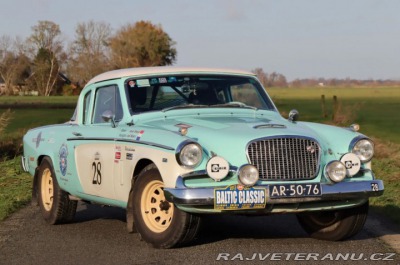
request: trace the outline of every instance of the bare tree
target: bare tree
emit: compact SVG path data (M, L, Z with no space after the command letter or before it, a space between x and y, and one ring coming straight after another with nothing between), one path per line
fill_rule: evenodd
M257 77L261 83L264 87L267 87L268 83L268 77L267 73L264 72L262 68L255 68L255 69L251 71L255 74L256 74Z
M32 46L32 50L35 55L35 58L33 66L33 72L31 78L34 84L41 95L49 96L52 92L56 83L63 59L65 59L65 54L63 51L61 36L60 26L50 21L39 21L38 24L32 27L32 33L28 40Z
M269 74L265 72L262 68L255 68L255 69L251 71L255 74L264 87L287 87L287 81L285 76L276 72L273 72Z
M121 68L147 66L157 66L170 65L175 62L177 52L174 47L175 43L163 29L160 25L154 25L150 22L146 21L140 21L133 24L129 24L121 28L110 41L111 55L112 63L115 68Z
M79 23L76 28L75 39L69 49L69 53L68 72L71 78L75 80L80 84L84 84L94 76L111 68L108 62L109 49L108 44L111 33L111 28L109 24L102 22L89 21L88 23Z
M24 76L26 77L30 62L27 56L26 56L23 44L18 37L14 39L8 36L0 36L0 78L4 81L5 85L5 93L8 95L13 94L13 90L14 86L21 82Z

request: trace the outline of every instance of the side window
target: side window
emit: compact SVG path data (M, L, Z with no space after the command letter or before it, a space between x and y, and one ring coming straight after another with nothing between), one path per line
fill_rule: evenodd
M87 124L89 123L88 116L90 103L91 95L91 91L90 91L85 95L84 99L83 108L83 115L82 120L83 124Z
M107 111L111 111L114 116L116 121L122 120L123 115L122 106L118 86L114 85L110 85L112 86L107 86L98 88L96 92L95 99L94 109L92 122L96 124L101 123L105 123L102 117L103 113Z

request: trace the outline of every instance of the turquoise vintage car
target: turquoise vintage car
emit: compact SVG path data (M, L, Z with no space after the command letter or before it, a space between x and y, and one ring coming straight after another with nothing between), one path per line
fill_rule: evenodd
M247 72L223 69L154 67L116 70L99 75L90 80L81 93L72 119L67 123L31 129L24 137L23 168L33 176L33 198L37 200L44 218L50 224L69 222L73 220L78 200L126 208L128 230L138 232L145 241L159 248L168 248L185 244L195 238L202 214L219 214L223 213L253 215L283 213L296 213L299 223L311 237L328 240L343 240L360 232L367 217L369 197L382 195L384 189L383 182L375 178L370 166L375 147L369 138L357 132L357 125L344 128L298 121L298 112L291 110L288 120L282 117L254 74Z

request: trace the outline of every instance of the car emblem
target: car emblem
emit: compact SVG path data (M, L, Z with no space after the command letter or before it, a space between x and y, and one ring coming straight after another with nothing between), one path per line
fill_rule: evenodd
M317 147L314 145L309 145L311 146L307 146L306 150L308 150L306 151L312 154L316 152L317 151Z

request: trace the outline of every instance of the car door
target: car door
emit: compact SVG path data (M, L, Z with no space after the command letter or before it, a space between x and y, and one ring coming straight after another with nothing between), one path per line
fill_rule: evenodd
M78 177L84 193L97 196L111 199L115 199L114 185L114 181L118 181L118 175L114 172L119 169L115 142L117 131L112 122L121 120L123 115L120 95L119 90L117 85L107 85L98 87L86 93L83 100L82 121L82 125L75 133L77 137L74 143L75 160ZM104 119L103 116L114 117L110 120Z

